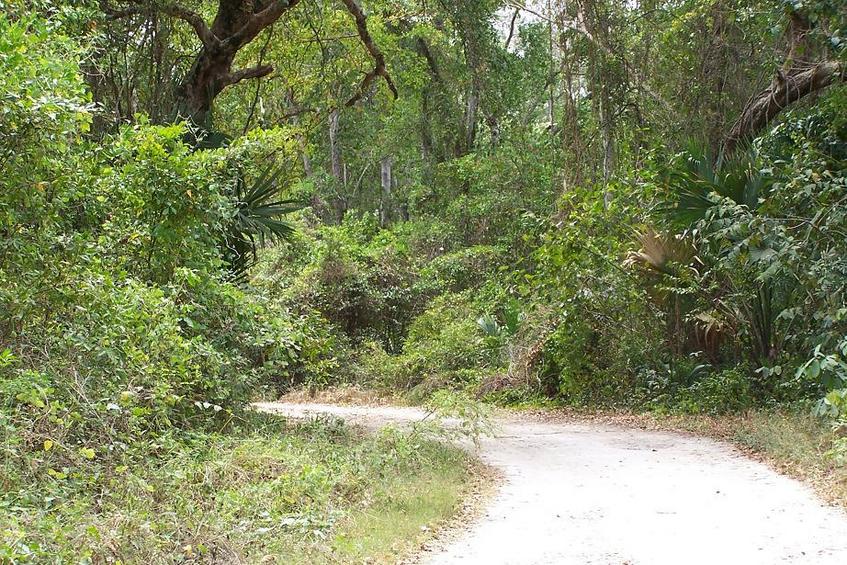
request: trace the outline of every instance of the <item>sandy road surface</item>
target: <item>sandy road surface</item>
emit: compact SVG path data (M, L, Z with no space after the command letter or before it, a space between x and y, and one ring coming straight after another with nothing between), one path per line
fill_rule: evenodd
M847 564L847 513L824 505L804 486L718 442L686 435L579 423L541 423L529 421L502 420L496 437L483 440L479 454L483 461L501 470L505 480L483 515L456 539L423 557L425 564L531 565L582 564L677 565L702 564L716 565ZM423 418L423 412L412 408L380 407L346 407L323 405L264 403L258 408L296 417L325 412L368 427Z

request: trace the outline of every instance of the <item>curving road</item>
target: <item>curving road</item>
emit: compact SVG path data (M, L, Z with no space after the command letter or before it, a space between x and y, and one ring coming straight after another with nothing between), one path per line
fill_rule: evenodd
M489 565L623 565L712 565L847 564L847 513L822 504L807 487L747 458L729 446L712 440L671 433L637 430L604 425L501 420L497 436L482 440L480 459L501 471L505 479L482 516L455 540L421 558L425 563ZM263 403L258 408L296 418L325 412L358 424L374 427L422 419L424 412L413 408Z

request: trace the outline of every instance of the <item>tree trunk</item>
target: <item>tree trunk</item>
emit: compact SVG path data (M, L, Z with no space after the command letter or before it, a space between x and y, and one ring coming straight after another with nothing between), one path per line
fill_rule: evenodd
M616 151L614 135L614 120L612 115L611 100L608 90L608 86L605 82L601 87L601 93L600 112L603 147L603 171L604 193L604 207L608 208L612 197L611 193L608 189L608 185L615 170L616 164Z
M155 11L183 21L193 29L201 44L190 70L175 89L175 111L177 119L185 119L208 129L213 101L226 87L247 79L261 78L273 72L273 66L265 65L233 70L233 63L239 51L251 42L261 33L275 24L281 16L299 4L302 0L218 0L217 11L213 22L210 27L202 15L178 4L124 0L115 8L107 0L101 0L100 7L109 19L121 19ZM341 0L354 19L358 36L376 64L374 70L366 74L358 94L347 103L351 105L360 99L378 76L383 78L396 98L397 90L387 70L384 56L370 36L365 15L356 0Z
M461 153L463 155L472 151L475 143L476 134L477 116L480 100L480 90L475 80L470 90L467 102L464 127L465 131L464 144Z
M343 179L342 163L341 150L338 138L340 119L340 113L338 109L334 109L330 112L329 119L329 136L330 146L331 168L331 173L333 177L337 182L341 183Z
M728 155L734 152L739 145L755 138L784 109L808 95L827 87L836 82L847 79L847 66L837 61L824 61L807 68L795 69L787 73L779 71L769 87L752 98L748 103L731 129L723 144L723 154Z
M213 101L227 84L226 80L233 62L234 54L230 55L211 53L204 49L198 57L187 75L177 88L176 92L177 104L176 110L178 118L188 120L195 124L208 128L210 124L210 114Z
M345 173L343 164L340 144L338 139L340 126L340 111L336 108L331 111L329 117L330 164L331 170L331 174L335 182L335 190L336 194L332 203L337 222L340 224L346 211L346 205L343 197L343 193L345 181Z
M429 163L433 150L433 143L432 130L430 125L429 108L429 103L430 93L427 87L423 93L421 101L421 119L420 124L421 146L422 159L425 163Z
M391 222L392 216L392 157L388 156L380 160L381 170L381 185L382 189L380 213L380 219L382 227L386 227Z

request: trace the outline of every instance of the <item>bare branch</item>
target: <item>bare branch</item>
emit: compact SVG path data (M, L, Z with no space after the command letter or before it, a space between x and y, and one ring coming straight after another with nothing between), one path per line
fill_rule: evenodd
M520 14L520 9L516 8L513 15L511 19L509 31L508 35L505 41L504 47L505 51L509 49L511 42L514 36L516 22Z
M374 69L366 73L357 93L347 101L346 106L351 107L364 97L369 90L371 85L376 78L380 76L385 80L395 99L399 96L397 89L390 75L387 70L384 55L376 44L371 36L367 27L367 19L361 8L355 0L342 0L348 10L354 18L356 23L357 31L362 42L373 59L375 63Z
M210 47L216 44L218 40L201 16L197 13L176 4L157 4L152 2L148 4L142 3L138 0L129 0L128 6L121 8L115 8L109 5L106 0L100 0L100 9L110 19L116 20L139 14L160 12L182 20L189 24L206 47Z
M264 77L273 72L274 68L270 65L262 65L243 69L230 73L224 80L225 84L230 85L235 84L244 80Z

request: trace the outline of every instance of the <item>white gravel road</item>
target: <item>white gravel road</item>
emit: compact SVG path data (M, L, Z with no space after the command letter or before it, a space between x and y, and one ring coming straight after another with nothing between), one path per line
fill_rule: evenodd
M531 565L583 564L675 565L777 565L782 564L847 565L847 515L842 510L824 505L807 487L745 457L729 446L712 440L671 433L637 430L603 425L502 420L496 437L483 440L478 454L484 462L500 470L505 480L479 519L449 543L423 557L425 564ZM258 408L296 417L325 412L368 427L423 418L423 412L412 408L368 407L267 403Z

